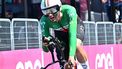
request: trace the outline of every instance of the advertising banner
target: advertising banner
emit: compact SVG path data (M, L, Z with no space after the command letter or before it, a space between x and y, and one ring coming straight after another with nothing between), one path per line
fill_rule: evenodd
M39 68L43 67L52 62L52 58L50 52L48 53L43 52L42 49L30 49L26 50L22 50L6 51L0 52L0 69L41 69ZM120 69L122 68L121 63L122 65L122 58L121 60L122 56L121 54L122 52L122 45L120 44L116 45L112 44L110 45L98 45L86 46L82 47L86 50L88 56L88 60L90 67L90 69ZM59 69L59 64L57 63L55 64L54 64L48 67L47 69ZM56 59L56 55L55 53L55 57Z
M85 51L86 50L88 57L89 61L88 59L90 67L92 69L121 69L122 67L120 64L122 64L122 58L121 60L122 56L121 57L122 49L122 45L93 45L95 46L84 47Z
M45 53L40 49L30 49L28 50L22 50L10 51L0 52L0 69L40 69L42 67L46 66L47 64L52 62L52 60L50 52L49 53ZM49 66L49 68L47 69L54 69L54 67L57 69L59 68L58 64L56 64Z

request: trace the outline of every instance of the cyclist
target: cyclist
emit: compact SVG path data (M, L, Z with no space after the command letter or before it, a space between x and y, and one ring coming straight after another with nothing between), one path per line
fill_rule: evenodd
M65 58L67 61L71 61L75 67L76 63L76 62L74 57L76 56L78 61L83 68L84 69L89 69L87 56L86 53L81 46L82 42L84 29L82 21L79 19L75 8L69 5L62 5L60 0L42 0L41 3L41 8L43 14L45 14L41 17L40 22L42 30L42 34L43 36L48 38L49 36L50 38L50 28L54 29L55 36L58 37L59 40L62 41L66 44L64 52ZM43 47L42 45L44 51L48 52L48 46L47 48L48 44L47 43L43 43Z

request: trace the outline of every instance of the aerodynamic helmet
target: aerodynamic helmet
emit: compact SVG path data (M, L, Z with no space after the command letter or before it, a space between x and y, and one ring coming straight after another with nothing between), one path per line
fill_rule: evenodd
M40 5L42 13L45 15L49 13L55 13L60 10L60 7L62 4L60 0L42 0L41 3L41 5Z

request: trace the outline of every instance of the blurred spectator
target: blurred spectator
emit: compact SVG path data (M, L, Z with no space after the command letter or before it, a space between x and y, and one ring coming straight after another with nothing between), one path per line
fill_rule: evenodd
M107 11L107 14L109 21L116 22L115 12L116 13L115 11L118 10L120 12L119 19L119 20L117 21L122 22L122 0L102 0L102 3L104 3L104 9L106 13Z
M78 15L83 21L86 20L87 20L88 16L86 15L87 13L87 9L88 11L87 6L87 0L61 0L63 4L69 4L75 7Z
M104 5L104 10L107 14L108 18L109 21L116 22L115 17L115 9L113 7L113 1L111 0L102 0L102 2Z
M87 0L70 0L71 3L70 4L75 7L78 15L83 21L86 20L87 7Z
M82 20L88 20L86 19L87 7L87 0L61 0L63 4L67 4L71 5L75 7L78 15Z
M80 17L83 21L88 20L88 13L87 15L88 11L87 4L87 0L79 0L80 4Z
M91 4L89 5L88 6L88 10L91 10L90 11L91 17L91 21L104 21L109 19L105 17L107 16L103 13L103 3L101 3L101 0L87 0L91 2L88 2ZM90 8L91 9L89 9L89 8Z
M119 18L119 22L122 22L122 0L115 0L114 4L116 9L119 10L120 13Z
M13 14L11 10L9 10L5 12L5 17L11 19L13 18Z
M101 0L90 0L90 5L91 11L99 13L103 12L103 3L102 5Z
M70 4L70 0L62 0L60 1L64 4Z

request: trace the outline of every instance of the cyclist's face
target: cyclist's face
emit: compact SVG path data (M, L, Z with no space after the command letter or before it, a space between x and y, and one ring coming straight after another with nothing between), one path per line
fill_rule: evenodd
M57 7L53 7L45 10L43 10L44 15L50 19L50 20L54 22L57 21L57 16L58 16L60 11L55 8Z
M50 20L54 22L58 20L57 19L58 12L54 13L50 13L46 15Z

